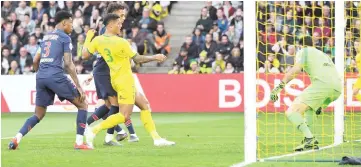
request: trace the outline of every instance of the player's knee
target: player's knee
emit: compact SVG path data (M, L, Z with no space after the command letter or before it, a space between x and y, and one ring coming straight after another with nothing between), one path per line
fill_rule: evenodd
M124 114L125 120L129 120L131 116L131 113L127 112L124 112Z
M87 110L88 109L88 105L87 101L84 101L81 103L80 104L78 107L79 110Z
M301 115L305 112L308 107L307 105L303 104L292 104L288 109L286 112L287 117L288 116L291 115L291 114L296 112L301 114Z

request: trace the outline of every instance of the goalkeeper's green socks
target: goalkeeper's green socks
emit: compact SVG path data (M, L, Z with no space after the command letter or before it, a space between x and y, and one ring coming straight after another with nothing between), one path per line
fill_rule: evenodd
M306 110L306 111L304 115L305 117L305 119L304 119L306 123L309 127L311 129L312 129L312 125L314 124L315 119L315 115L314 110L310 109Z
M301 114L297 112L293 112L288 115L288 117L289 121L295 125L302 133L303 131L304 136L307 138L313 138L313 135L310 130L303 118Z

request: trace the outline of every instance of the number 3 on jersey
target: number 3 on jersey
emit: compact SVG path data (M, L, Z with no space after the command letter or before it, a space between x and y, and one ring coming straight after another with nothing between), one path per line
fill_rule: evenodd
M110 50L107 48L105 48L104 51L106 55L105 54L106 58L106 62L112 62L113 60Z
M45 42L45 46L44 48L45 54L44 52L43 57L48 57L50 53L51 42Z

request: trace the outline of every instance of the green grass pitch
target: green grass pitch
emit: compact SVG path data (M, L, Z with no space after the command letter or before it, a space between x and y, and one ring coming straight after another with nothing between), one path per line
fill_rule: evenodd
M75 121L76 113L48 113L43 121L39 124L22 140L18 150L12 151L7 150L7 145L10 139L5 137L12 137L32 113L13 113L9 114L2 114L1 123L2 148L1 167L73 167L84 166L89 167L112 166L143 167L153 166L158 167L226 167L244 160L244 118L242 113L153 113L153 117L160 135L176 142L176 147L158 148L154 147L151 138L144 129L140 121L138 112L132 115L132 120L140 140L139 144L122 141L123 147L111 147L103 146L104 135L105 131L101 132L95 140L95 150L82 151L73 149L75 137ZM284 129L280 128L284 122L282 114L267 114L267 117L260 115L259 122L274 121L275 122L262 129L268 133L275 133L274 137L267 138L268 154L263 155L274 156L270 153L280 154L289 153L291 150L283 150L288 147L292 148L292 144L279 143L284 139L284 132L293 133L293 128L288 126ZM310 154L286 158L280 160L301 160L326 159L330 159L326 155L331 155L336 160L340 159L346 153L361 156L361 143L346 143L341 146ZM279 167L298 166L316 166L321 167L338 166L337 163L327 162L259 162L249 166L275 166ZM361 126L354 126L354 128L346 132L361 134ZM361 123L361 113L353 116L354 122ZM332 115L317 123L331 123ZM322 138L321 142L329 143L333 140L327 136ZM330 127L326 130L320 133L327 133ZM266 138L259 138L262 143Z

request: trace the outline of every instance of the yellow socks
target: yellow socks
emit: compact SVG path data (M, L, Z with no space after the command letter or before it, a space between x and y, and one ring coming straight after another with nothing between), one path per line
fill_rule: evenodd
M361 102L361 94L359 93L355 96L357 100Z
M151 135L154 140L156 139L160 139L161 138L157 132L155 126L154 121L152 119L151 112L148 110L142 110L140 114L140 117L143 124L148 133L152 134Z
M120 124L125 122L125 118L123 114L122 113L118 113L110 116L105 120L100 123L100 124L95 127L94 126L93 133L95 133L96 134L102 130L114 127L115 125Z

